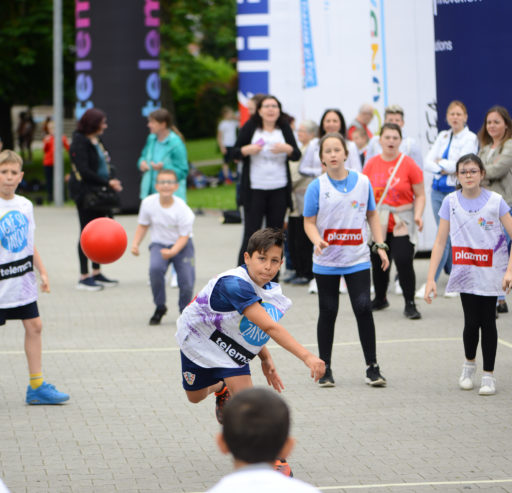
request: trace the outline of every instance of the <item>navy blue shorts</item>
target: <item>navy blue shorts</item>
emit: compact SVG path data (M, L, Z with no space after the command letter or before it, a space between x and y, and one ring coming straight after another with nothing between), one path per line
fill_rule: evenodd
M37 303L36 301L26 305L10 308L0 308L0 325L4 325L7 320L22 320L31 319L39 317L39 313Z
M213 368L205 368L196 364L189 359L180 350L182 367L182 380L183 388L187 391L199 390L215 384L227 377L230 377L242 375L250 375L250 368L248 364L238 368L223 368L219 367Z

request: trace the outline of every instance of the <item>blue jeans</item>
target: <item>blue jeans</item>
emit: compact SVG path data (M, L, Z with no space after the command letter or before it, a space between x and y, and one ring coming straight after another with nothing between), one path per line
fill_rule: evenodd
M444 251L435 275L436 283L443 269L443 267L448 274L451 272L452 263L451 246L450 236L448 237ZM431 192L431 198L432 208L436 222L437 226L439 226L440 219L438 214L444 199L448 194L432 189Z
M150 253L150 280L154 303L157 307L166 305L166 290L165 275L171 262L176 270L179 290L179 311L182 312L192 299L195 280L194 253L193 241L189 239L185 247L174 257L168 260L164 260L161 255L160 249L165 248L169 248L173 245L165 245L157 243L151 243L149 247Z

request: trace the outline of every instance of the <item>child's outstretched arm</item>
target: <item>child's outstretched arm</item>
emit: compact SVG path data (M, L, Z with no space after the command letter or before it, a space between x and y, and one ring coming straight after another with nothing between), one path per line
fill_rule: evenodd
M435 274L441 260L449 234L450 224L448 220L440 218L440 221L435 241L432 250L424 296L425 301L430 304L432 302L431 293L433 293L433 298L437 297L437 289L435 279Z
M273 387L279 393L285 388L282 381L276 370L273 360L267 347L264 346L258 355L261 360L262 370L267 380L268 385Z
M40 255L35 247L34 248L33 262L35 267L39 272L41 280L41 290L48 293L50 292L50 288L48 276Z
M134 236L132 243L131 252L133 255L138 256L140 252L139 250L139 246L142 241L144 238L149 228L149 226L138 224Z
M295 340L289 332L280 324L274 321L259 303L253 303L242 312L248 319L264 331L275 341L281 346L293 354L305 363L307 367L311 369L311 376L316 381L324 375L325 371L325 363Z
M503 290L508 294L512 288L512 251L511 253L507 268L503 278L502 285ZM499 218L508 234L512 237L512 217L509 212L503 216Z

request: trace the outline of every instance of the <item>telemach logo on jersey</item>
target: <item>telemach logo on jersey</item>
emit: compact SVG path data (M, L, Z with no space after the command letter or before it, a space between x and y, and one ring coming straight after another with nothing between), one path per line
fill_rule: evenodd
M324 240L330 244L328 245L361 245L363 242L363 235L361 229L326 229L324 232Z
M480 267L492 267L493 259L493 249L474 249L467 247L453 247L452 249L452 254L453 264L460 265L472 265Z

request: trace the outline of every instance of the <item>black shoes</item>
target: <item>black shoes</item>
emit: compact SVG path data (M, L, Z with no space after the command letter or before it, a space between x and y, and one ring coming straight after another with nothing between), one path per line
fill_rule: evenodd
M324 375L324 376L319 379L318 383L320 387L334 387L335 383L333 378L332 371L330 367L326 367L326 371Z
M378 364L372 364L367 368L366 372L366 376L365 380L368 385L375 387L383 387L387 384L386 380L380 373L380 369Z
M418 311L414 302L415 301L407 301L403 312L406 318L413 320L421 319L421 315L419 311Z
M290 281L290 284L295 285L304 285L309 284L310 281L311 280L305 277L300 277L298 276L296 277Z
M386 298L382 299L374 298L374 300L372 300L372 311L378 311L386 308L389 307L389 303Z
M157 307L154 313L149 322L149 325L159 325L163 316L167 313L167 309L166 306L161 306Z
M507 301L500 301L502 300L498 301L497 310L498 313L508 313L508 306L506 302Z

